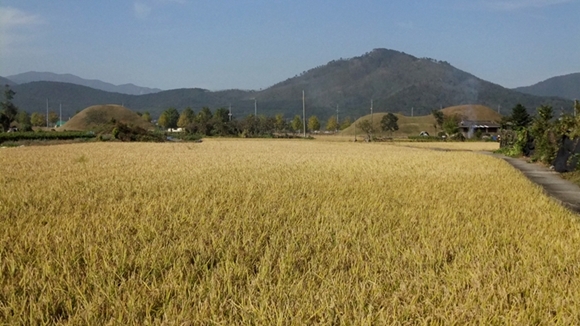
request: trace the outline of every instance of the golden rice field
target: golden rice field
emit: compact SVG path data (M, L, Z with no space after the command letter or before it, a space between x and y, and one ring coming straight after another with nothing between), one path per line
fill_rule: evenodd
M289 325L322 324L370 325L393 324L482 324L509 325L552 324L571 325L580 323L580 223L575 216L544 195L540 189L499 159L471 152L434 151L382 143L365 144L306 141L212 140L201 143L93 143L0 149L0 324L177 325Z

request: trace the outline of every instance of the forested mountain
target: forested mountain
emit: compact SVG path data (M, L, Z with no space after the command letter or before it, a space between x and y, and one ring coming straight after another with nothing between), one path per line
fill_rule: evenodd
M415 115L426 115L433 109L464 104L480 104L495 108L501 107L501 112L506 113L519 102L533 113L536 107L545 104L571 111L572 101L554 97L543 97L517 92L483 80L452 66L447 62L426 58L419 58L397 51L382 49L376 49L361 56L349 59L340 59L312 69L261 91L228 90L213 92L202 89L178 89L143 95L132 95L107 92L68 83L48 82L36 82L17 85L13 87L16 92L14 103L29 112L45 110L47 98L51 108L55 109L62 103L64 117L92 105L105 104L121 104L135 111L149 111L155 119L164 110L171 107L181 110L188 106L198 112L204 105L212 109L231 106L234 116L241 117L254 113L256 102L258 114L274 115L282 112L287 119L302 113L302 90L305 94L307 115L316 115L323 120L335 113L338 105L340 116L356 118L369 113L372 99L374 112L396 112L410 115L412 107Z
M426 58L419 58L397 51L382 49L376 49L365 55L346 60L332 61L323 66L317 67L262 91L257 97L263 101L278 103L278 106L296 107L303 89L310 102L310 107L317 108L324 112L330 111L337 106L351 111L354 116L368 114L372 100L375 111L399 112L409 115L414 107L414 114L426 114L435 108L466 104L480 104L495 108L500 106L505 113L519 102L532 110L542 104L548 104L558 108L563 107L571 109L571 104L561 99L540 97L517 92L483 80L452 66L447 62Z
M6 85L13 86L17 84L11 80L8 79L3 77L0 77L0 84L3 88Z
M109 92L114 92L133 95L142 95L161 91L160 89L143 87L132 84L128 84L116 85L98 80L92 80L86 79L70 74L59 74L47 72L28 72L6 77L12 81L19 84L40 81L48 81L69 83L88 87Z
M553 77L546 80L527 87L519 87L514 90L525 93L540 96L556 96L568 99L580 99L580 72L566 75Z

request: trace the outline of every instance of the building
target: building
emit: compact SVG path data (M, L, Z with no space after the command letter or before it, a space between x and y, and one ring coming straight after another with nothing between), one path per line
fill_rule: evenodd
M461 132L465 138L473 138L479 131L483 135L495 136L499 134L500 126L499 124L493 121L473 120L462 120L459 124L460 133Z

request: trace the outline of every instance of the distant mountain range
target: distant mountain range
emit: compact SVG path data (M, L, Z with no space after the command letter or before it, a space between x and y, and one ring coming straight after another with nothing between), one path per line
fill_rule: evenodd
M69 83L88 87L108 92L112 92L133 95L141 95L159 92L161 91L160 89L143 87L132 84L128 84L116 85L98 80L89 80L70 74L57 74L49 72L28 72L5 77L16 84L21 84L40 81L45 81Z
M539 96L556 96L569 99L580 99L580 72L566 75L553 77L538 83L531 86L514 88L516 91Z
M101 104L120 104L136 111L149 111L155 119L167 108L173 107L179 110L189 106L197 112L204 106L214 109L220 107L232 107L233 115L239 118L254 113L256 103L258 114L272 115L282 113L287 118L302 114L302 91L305 93L307 116L316 115L323 120L336 113L337 106L340 118L348 116L354 119L369 113L372 99L374 112L390 112L420 115L428 114L434 109L463 104L479 104L499 109L503 114L509 113L516 104L520 103L528 108L532 114L539 105L551 105L556 109L572 110L572 101L561 98L526 94L488 82L456 68L446 62L427 58L418 58L398 51L383 49L376 49L361 56L348 59L333 60L325 65L314 68L260 91L227 90L214 92L203 89L177 89L141 95L135 95L104 91L68 82L48 81L27 82L12 86L16 94L14 103L29 112L46 110L47 98L50 109L57 110L62 103L63 116L67 117L89 106ZM15 81L13 76L9 76L10 80Z

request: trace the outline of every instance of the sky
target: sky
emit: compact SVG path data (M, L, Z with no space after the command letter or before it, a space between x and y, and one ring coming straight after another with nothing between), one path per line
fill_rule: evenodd
M394 0L390 1L302 0L285 1L279 0L111 0L89 1L67 0L0 0L0 77L31 71L70 73L86 79L96 79L115 84L131 83L142 86L166 89L198 87L213 90L235 89L260 90L336 59L360 56L376 48L392 49L419 57L427 57L447 62L482 79L510 88L530 85L552 77L580 71L580 0Z

